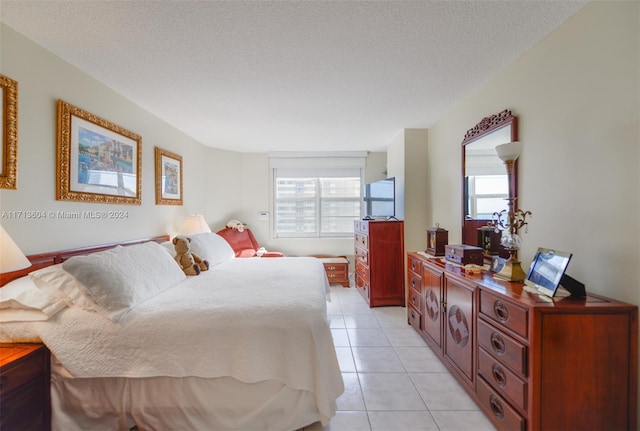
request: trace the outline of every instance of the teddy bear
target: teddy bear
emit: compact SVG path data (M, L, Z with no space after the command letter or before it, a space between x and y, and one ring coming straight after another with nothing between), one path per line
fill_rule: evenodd
M175 237L172 242L173 242L176 253L175 259L186 275L199 275L201 271L205 271L209 269L209 261L204 260L194 253L190 252L190 248L191 238L187 237Z
M243 223L238 220L234 219L232 219L227 222L226 227L232 229L233 229L239 232L243 232L246 226L247 225Z

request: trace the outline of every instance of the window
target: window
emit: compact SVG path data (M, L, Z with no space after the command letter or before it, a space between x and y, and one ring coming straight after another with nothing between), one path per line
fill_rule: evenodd
M468 201L467 213L474 219L491 219L494 212L507 208L506 199L508 196L508 183L506 175L482 175L480 176L471 176L467 177Z
M353 237L353 222L361 217L362 201L362 168L358 162L355 167L352 158L302 158L275 158L270 160L273 174L273 192L274 236L278 238L338 238Z
M360 218L361 204L360 187L360 177L301 177L279 176L276 172L275 187L275 228L277 237L338 237L351 236L353 232L353 221Z

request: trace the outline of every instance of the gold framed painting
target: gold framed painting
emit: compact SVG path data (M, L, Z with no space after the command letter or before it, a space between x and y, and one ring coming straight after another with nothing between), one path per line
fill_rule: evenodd
M182 193L183 189L182 184L182 157L171 152L155 147L155 183L156 205L183 205L183 200Z
M17 189L17 171L18 111L18 83L10 78L0 74L0 103L2 107L2 114L0 124L0 137L2 148L0 152L0 188L9 189Z
M62 100L58 100L57 170L56 175L56 199L92 203L130 204L141 205L141 155L142 139L139 135Z

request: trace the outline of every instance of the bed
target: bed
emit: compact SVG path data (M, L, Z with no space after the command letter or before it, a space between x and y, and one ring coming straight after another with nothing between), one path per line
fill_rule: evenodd
M40 340L52 351L52 421L54 430L128 430L135 426L140 430L296 430L318 421L325 426L336 413L336 400L344 389L326 313L329 288L322 262L312 257L288 257L280 259L235 259L229 245L215 233L192 235L192 251L210 262L210 269L194 277L185 277L173 259L167 236L133 242L30 257L34 264L29 275L13 280L0 289L0 342Z

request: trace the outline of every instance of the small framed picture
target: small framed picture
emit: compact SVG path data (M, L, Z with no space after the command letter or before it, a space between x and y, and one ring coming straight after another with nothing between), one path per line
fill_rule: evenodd
M156 205L182 205L183 201L182 190L183 192L182 181L182 157L171 152L155 147L155 179Z
M141 205L141 152L142 140L141 136L59 99L58 104L57 167L56 176L56 200L62 200L82 202Z

